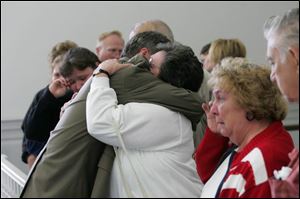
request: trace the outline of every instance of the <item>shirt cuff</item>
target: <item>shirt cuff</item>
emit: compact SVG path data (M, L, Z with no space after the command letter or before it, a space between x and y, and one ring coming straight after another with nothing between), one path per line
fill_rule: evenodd
M110 88L109 79L110 78L106 77L102 76L104 77L93 77L91 87L91 89L98 88Z

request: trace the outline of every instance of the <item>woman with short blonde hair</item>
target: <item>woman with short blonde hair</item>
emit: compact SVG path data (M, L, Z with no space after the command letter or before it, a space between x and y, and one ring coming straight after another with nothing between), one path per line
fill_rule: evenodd
M268 182L268 178L273 175L273 170L278 169L285 165L289 162L288 154L294 146L291 136L284 128L282 122L286 115L287 111L287 104L276 85L269 78L271 72L269 68L250 63L242 58L226 58L213 70L211 78L209 82L213 88L213 92L214 100L209 104L203 105L207 118L207 127L203 138L196 152L195 157L198 173L201 179L205 184L201 197L209 198L214 197L219 198L256 198L263 197L267 198L271 197L270 187Z
M208 55L204 62L204 68L209 72L211 72L214 67L221 62L222 59L226 57L246 57L246 48L244 44L238 39L218 39L214 41L213 41L210 46Z

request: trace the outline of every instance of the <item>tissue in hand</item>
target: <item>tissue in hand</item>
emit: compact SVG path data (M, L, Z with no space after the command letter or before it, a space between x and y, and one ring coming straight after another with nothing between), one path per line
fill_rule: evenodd
M284 180L288 177L292 170L290 167L285 167L283 166L280 171L274 170L274 171L273 173L275 178L279 180Z

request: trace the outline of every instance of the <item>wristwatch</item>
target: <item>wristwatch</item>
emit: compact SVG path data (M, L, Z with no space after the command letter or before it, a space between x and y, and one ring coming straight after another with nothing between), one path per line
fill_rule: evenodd
M110 73L109 75L108 71L105 70L100 68L98 71L93 74L93 76L95 76L101 73L103 73L107 75L109 79L110 77Z

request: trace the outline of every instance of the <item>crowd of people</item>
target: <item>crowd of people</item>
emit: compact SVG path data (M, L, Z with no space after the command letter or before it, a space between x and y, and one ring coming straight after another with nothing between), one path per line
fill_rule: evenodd
M282 122L287 117L287 102L299 102L299 8L294 8L281 15L269 18L264 25L264 35L267 41L267 58L272 68L249 62L246 58L246 46L238 39L216 39L203 47L198 58L190 47L177 42L170 27L162 20L148 20L135 24L130 33L129 40L126 44L121 33L115 30L101 34L97 41L95 53L68 40L56 44L51 51L49 60L52 71L52 80L47 86L37 93L25 116L22 126L24 134L22 149L22 159L31 168L20 198L43 197L175 197L227 197L242 198L299 197L299 153ZM279 175L288 169L289 173L283 176Z

